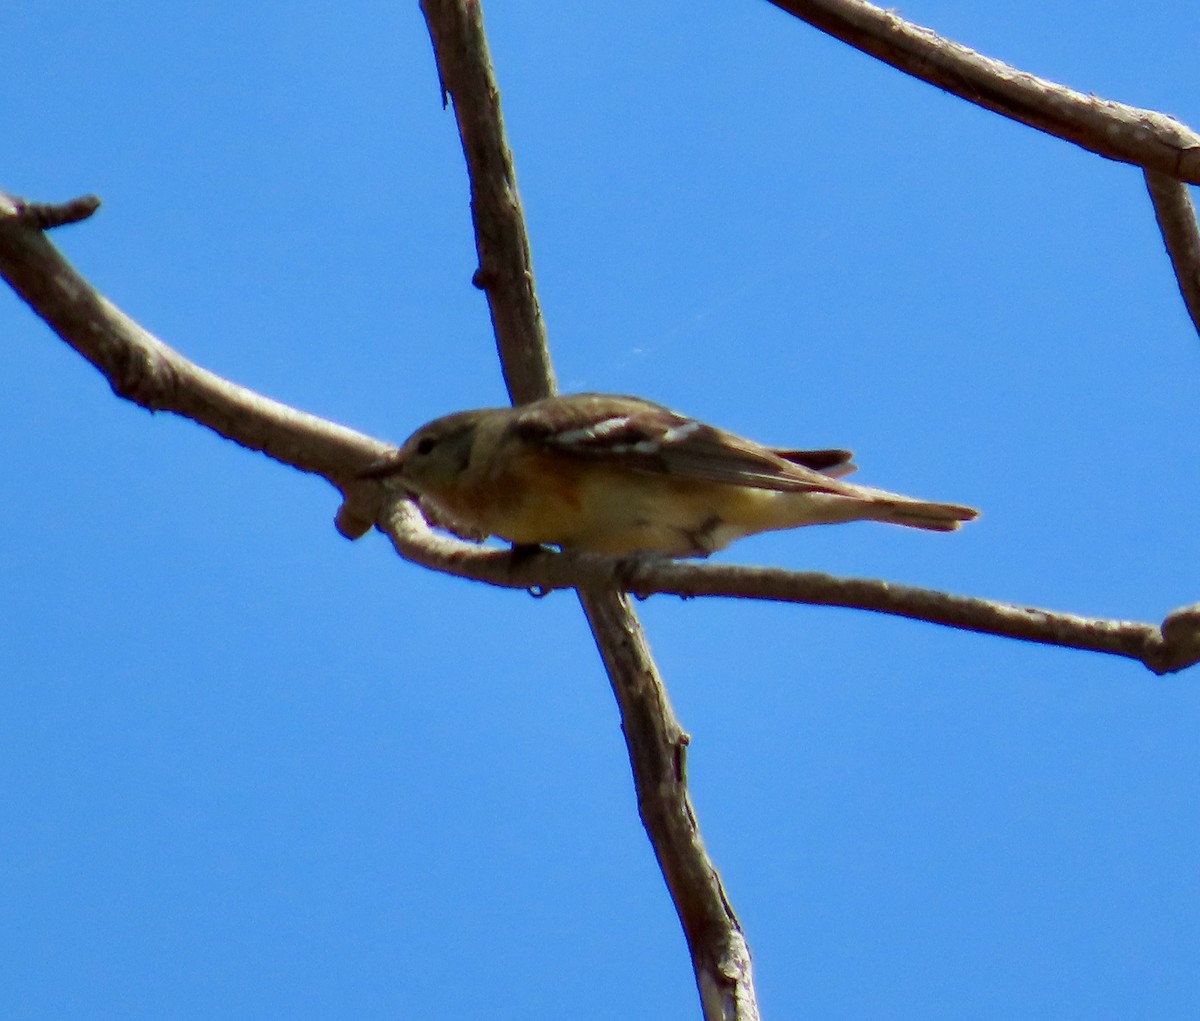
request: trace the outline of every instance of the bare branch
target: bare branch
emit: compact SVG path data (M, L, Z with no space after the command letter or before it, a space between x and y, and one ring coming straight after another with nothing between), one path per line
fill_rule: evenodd
M47 240L41 231L88 217L99 203L90 196L59 205L30 204L0 196L0 272L39 316L106 376L115 393L147 408L187 416L242 445L329 480L347 496L338 520L343 535L358 536L379 519L401 555L432 568L498 585L546 591L556 587L577 588L620 705L641 815L683 925L706 1019L757 1019L749 953L739 924L701 840L686 787L686 735L675 718L638 623L621 592L719 595L862 608L975 631L1135 658L1159 674L1200 662L1200 604L1175 611L1160 625L1086 618L873 581L718 565L622 560L545 551L530 555L489 549L434 534L408 500L387 500L382 486L354 481L358 470L392 449L363 435L289 408L199 368L134 323L87 284ZM1111 158L1143 165L1180 285L1196 318L1196 242L1178 216L1182 186L1168 187L1170 178L1200 183L1200 137L1166 116L1094 99L1021 73L856 0L773 0L777 5L881 59L971 101ZM486 291L509 392L516 403L553 393L554 382L534 286L529 248L477 0L422 0L445 94L452 96L470 176L479 265L474 282Z
M901 70L975 104L1065 140L1110 159L1150 168L1182 181L1200 185L1200 135L1167 115L1089 96L998 62L863 0L770 0L774 5L834 37Z
M690 951L705 1017L714 1021L751 1021L758 1018L748 950L740 926L701 842L685 785L681 732L637 619L627 602L610 584L579 590L579 596L607 670L620 709L641 816L678 913ZM534 285L529 245L501 117L498 88L493 77L478 0L422 0L444 94L452 96L471 183L472 208L480 265L474 281L486 290L506 382L514 404L553 394L555 385Z
M974 631L1118 655L1140 660L1157 673L1175 672L1200 661L1200 607L1185 607L1168 616L1161 628L1150 624L1087 618L875 581L766 569L669 561L636 561L547 551L531 557L471 544L433 533L415 508L403 500L393 502L380 518L398 550L408 559L431 568L504 587L527 589L579 588L588 591L624 589L643 594L755 598L873 610ZM200 368L141 328L97 293L19 211L22 205L0 198L0 273L53 329L104 373L117 393L151 410L166 410L197 421L233 441L352 491L363 514L383 505L378 486L349 481L350 475L393 448L369 437L273 401ZM607 616L602 608L592 606L598 619Z
M1170 116L1087 95L1029 74L974 51L863 0L770 0L774 5L858 49L968 101L1058 137L1107 158L1142 167L1180 290L1195 327L1200 331L1200 236L1190 198L1183 182L1200 185L1200 135Z
M0 209L4 214L14 216L23 222L42 230L48 230L61 226L79 222L90 217L99 207L101 203L97 196L87 195L61 203L31 203L12 196L0 195Z
M479 266L472 281L486 293L505 379L513 404L526 403L555 393L555 383L542 319L535 291L531 256L511 153L507 145L497 90L483 28L481 8L477 2L447 2L443 0L421 0L434 48L445 103L448 94L452 101L468 169Z
M368 530L378 510L379 494L355 478L358 471L393 448L355 431L299 411L230 382L196 365L152 335L101 296L70 264L40 230L41 215L29 216L29 210L59 210L69 218L93 203L89 198L57 206L28 204L0 194L0 274L50 328L102 372L116 394L152 411L167 411L194 420L230 440L306 472L324 476L347 495L347 503L339 513L338 528L351 538Z
M1200 332L1200 231L1187 185L1154 170L1146 169L1144 173L1147 188L1154 206L1156 217L1184 303L1195 327Z
M640 626L624 595L615 595L609 582L601 589L579 589L580 598L619 704L638 797L638 808L686 934L705 1021L757 1021L758 1017L749 949L717 872L705 850L687 788L686 751L689 739L677 721Z
M507 551L467 542L431 530L414 504L401 497L386 502L380 525L401 557L433 569L502 587L528 590L540 595L558 588L616 587L638 595L665 594L756 599L867 610L985 634L1121 656L1137 660L1157 674L1177 672L1200 661L1200 604L1180 608L1167 616L1162 625L1087 617L869 579L846 579L821 573L649 558L614 558L578 553Z

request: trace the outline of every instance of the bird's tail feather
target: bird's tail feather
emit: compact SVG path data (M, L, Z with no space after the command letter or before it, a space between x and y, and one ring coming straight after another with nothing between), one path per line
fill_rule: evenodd
M946 532L957 530L963 522L970 521L978 517L979 512L967 506L923 501L889 496L871 501L879 512L876 520L933 531Z

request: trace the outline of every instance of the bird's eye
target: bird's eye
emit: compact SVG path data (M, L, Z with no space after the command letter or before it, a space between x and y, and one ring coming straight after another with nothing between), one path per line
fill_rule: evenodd
M425 436L420 439L415 447L417 455L427 455L434 449L437 444L437 440L430 436Z

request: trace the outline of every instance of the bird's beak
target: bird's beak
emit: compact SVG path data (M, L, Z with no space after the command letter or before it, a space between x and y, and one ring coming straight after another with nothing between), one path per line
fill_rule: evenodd
M392 453L371 463L356 473L357 478L365 480L380 480L402 475L405 462L398 449Z

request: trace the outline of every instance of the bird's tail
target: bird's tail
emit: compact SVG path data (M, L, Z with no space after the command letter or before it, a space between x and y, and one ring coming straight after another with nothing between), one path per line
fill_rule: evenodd
M962 505L924 501L879 492L878 496L868 500L867 505L874 511L870 516L876 520L933 531L947 532L959 529L962 523L973 520L980 515L976 509Z
M833 481L827 491L783 492L775 491L764 497L756 511L764 523L761 528L788 528L817 524L833 524L861 520L879 521L932 531L945 532L957 530L963 523L977 518L980 512L968 506L915 499L887 491ZM764 524L770 518L773 524Z

